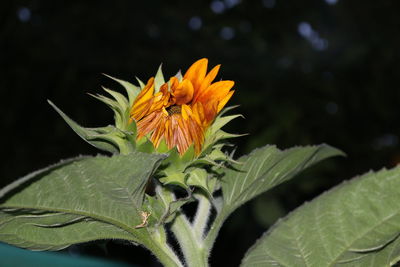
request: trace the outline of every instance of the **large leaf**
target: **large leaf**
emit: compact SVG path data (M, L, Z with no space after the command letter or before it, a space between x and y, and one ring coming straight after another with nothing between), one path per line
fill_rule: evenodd
M228 214L236 208L260 194L290 179L297 174L308 167L326 158L337 155L343 155L341 151L327 145L318 145L320 146L297 147L282 151L273 146L268 146L255 150L251 154L238 159L239 164L234 164L232 169L226 171L225 175L222 179L222 187L224 203L223 211Z
M331 266L390 266L396 263L400 258L400 167L390 170L383 170L376 173L371 172L360 177L344 183L330 191L323 194L311 202L305 204L279 222L258 241L248 252L242 262L242 266L314 266L318 267Z
M17 245L21 242L25 242L25 246L34 249L43 249L47 245L47 249L55 249L67 246L74 243L108 237L132 240L140 240L147 237L148 232L144 229L136 229L135 226L140 225L142 221L141 213L145 187L149 178L165 156L135 152L128 155L115 155L111 157L100 156L74 159L58 164L22 178L0 191L0 196L4 196L0 207L3 211L0 217L0 241L8 242ZM56 241L45 236L54 230L61 239ZM85 235L78 235L81 231ZM91 225L91 230L87 227Z
M101 239L121 239L133 241L138 241L133 235L113 225L98 221L92 220L84 216L61 213L46 213L37 215L29 214L23 214L19 215L5 212L0 212L0 240L7 243L15 245L19 247L26 248L33 250L57 250L65 248L72 244Z

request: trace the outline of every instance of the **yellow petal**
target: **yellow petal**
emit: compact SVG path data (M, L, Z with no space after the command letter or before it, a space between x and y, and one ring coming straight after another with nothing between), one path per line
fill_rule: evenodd
M218 104L217 113L219 113L223 108L232 96L234 92L234 90L230 91L229 92Z
M184 105L181 106L181 113L184 120L188 120L186 119L190 118L188 117L192 115L192 111L189 106L184 104Z
M154 90L154 79L152 76L152 79L151 77L146 85L136 98L134 104L133 103L133 108L147 101L153 96Z
M194 104L192 108L193 108L193 117L199 125L205 125L205 120L204 109L202 103L198 102Z

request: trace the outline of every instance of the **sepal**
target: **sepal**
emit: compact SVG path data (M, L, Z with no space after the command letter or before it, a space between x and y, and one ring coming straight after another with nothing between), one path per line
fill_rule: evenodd
M122 86L123 86L126 91L129 101L129 106L131 107L133 104L137 96L140 92L142 88L141 86L136 86L132 84L129 82L119 79L118 79L106 74L102 74L109 78L117 82ZM140 80L139 84L141 82Z
M154 79L154 87L155 93L159 92L161 87L165 82L165 80L162 71L162 63L159 67Z
M216 145L221 141L225 139L240 137L247 134L230 134L220 129L231 121L237 118L244 118L243 115L239 114L224 116L222 115L231 110L239 106L231 106L223 109L213 122L208 128L205 134L205 140L203 146L202 152L200 154L199 158L208 154L212 153Z
M212 177L212 175L208 174L206 170L205 169L197 168L192 168L189 170L189 174L187 180L187 184L191 186L193 186L199 188L206 193L209 198L211 199L214 191L215 183L215 177Z
M136 123L130 119L130 110L136 97L139 93L141 88L130 83L104 74L106 76L117 82L125 88L128 98L127 98L122 94L104 87L103 88L112 98L101 95L90 95L99 100L107 105L113 110L114 114L115 126L110 125L105 127L91 128L86 128L81 126L71 119L50 101L49 103L78 135L87 142L97 148L108 152L115 153L128 154L135 150L150 153L154 152L154 146L146 137L137 142L137 132Z
M49 103L74 131L83 139L90 144L97 148L107 152L116 153L122 153L126 154L135 149L135 143L131 141L134 140L136 135L136 125L129 125L127 130L133 130L131 131L123 131L115 127L110 125L105 127L87 128L81 126L69 117L63 112L54 104L50 100Z

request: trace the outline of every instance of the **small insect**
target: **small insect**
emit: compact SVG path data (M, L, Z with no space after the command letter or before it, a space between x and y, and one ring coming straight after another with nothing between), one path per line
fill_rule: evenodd
M135 225L135 229L146 227L148 223L148 219L151 214L151 212L141 211L142 223L136 226Z

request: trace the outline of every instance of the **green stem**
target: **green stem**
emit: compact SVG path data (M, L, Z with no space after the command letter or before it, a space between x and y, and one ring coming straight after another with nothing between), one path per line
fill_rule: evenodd
M207 251L206 255L209 256L211 250L214 244L218 234L227 216L226 217L226 212L222 209L218 214L212 224L204 240L204 244L205 248Z
M153 235L151 240L148 240L151 242L146 242L145 246L150 250L165 267L183 267L183 265L177 256L174 252L168 245L166 242L161 242L161 240Z
M178 213L172 225L171 229L175 236L180 246L186 262L187 266L192 267L204 267L208 266L208 255L206 255L207 251L204 247L203 240L198 238L195 229L191 225L184 214Z
M192 267L208 267L208 255L204 254L209 251L204 249L203 238L196 230L187 219L186 215L181 212L183 211L178 211L171 225L171 230L175 236L176 239L179 244L187 266ZM170 190L157 184L156 188L156 192L160 197L167 205L176 199L175 194ZM209 210L206 209L207 204L203 204L203 209L202 207L201 212L208 216ZM199 228L203 224L204 219L198 220ZM205 227L201 227L204 228L199 230L203 231Z
M199 203L198 204L197 211L195 217L193 221L193 227L196 233L198 239L201 240L204 238L204 235L210 215L211 209L211 203L209 199L209 198L202 194L196 194L195 196Z

